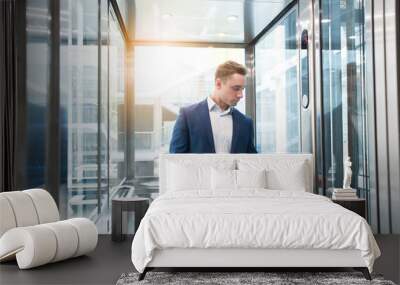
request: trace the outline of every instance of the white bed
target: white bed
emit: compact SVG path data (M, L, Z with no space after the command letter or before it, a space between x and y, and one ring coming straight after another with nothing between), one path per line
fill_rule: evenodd
M351 267L364 269L363 273L368 278L373 266L374 261L380 254L369 226L365 220L356 214L332 202L326 197L312 194L312 156L307 154L264 155L260 154L251 154L224 155L168 154L160 156L160 197L153 202L142 221L134 238L132 246L132 262L143 278L148 269L158 267Z

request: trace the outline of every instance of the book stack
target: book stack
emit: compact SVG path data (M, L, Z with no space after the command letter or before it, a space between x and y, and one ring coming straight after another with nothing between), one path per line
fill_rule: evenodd
M334 190L332 194L332 199L343 200L349 199L348 200L359 198L357 196L357 194L356 189L350 188L334 188Z

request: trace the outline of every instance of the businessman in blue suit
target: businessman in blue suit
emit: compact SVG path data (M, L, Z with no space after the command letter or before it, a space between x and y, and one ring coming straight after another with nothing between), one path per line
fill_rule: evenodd
M243 96L243 91L245 84L246 68L242 65L232 61L228 61L218 66L215 75L215 86L211 95L206 99L198 103L180 109L179 115L175 124L170 145L170 153L257 153L253 141L254 137L253 124L252 119L246 116L234 108Z

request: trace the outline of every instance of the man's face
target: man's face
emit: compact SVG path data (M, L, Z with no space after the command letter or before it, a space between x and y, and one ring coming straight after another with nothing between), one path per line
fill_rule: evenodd
M245 76L235 73L223 82L221 79L217 78L216 81L216 88L217 88L220 99L226 104L230 106L236 106L236 105L240 100L243 96L243 90L245 86Z

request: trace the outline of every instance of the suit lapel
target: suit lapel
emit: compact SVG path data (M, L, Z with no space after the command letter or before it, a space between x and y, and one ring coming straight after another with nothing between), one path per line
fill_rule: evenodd
M211 122L208 107L207 99L202 102L200 110L200 116L201 120L205 120L199 123L204 124L204 126L207 138L208 141L211 149L210 151L211 153L215 153L215 147L213 137Z
M232 137L230 153L235 153L237 141L238 140L239 128L239 124L237 115L235 109L233 109L231 114L232 118L233 129L232 132Z

